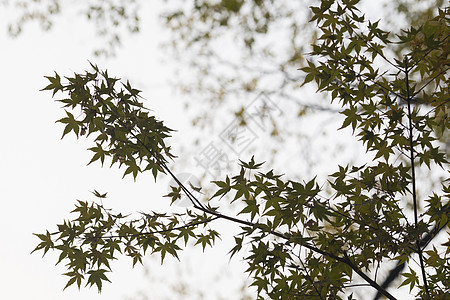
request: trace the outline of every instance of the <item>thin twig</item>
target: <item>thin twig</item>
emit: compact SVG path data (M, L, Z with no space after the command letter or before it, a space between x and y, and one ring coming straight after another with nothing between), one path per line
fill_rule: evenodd
M425 83L422 87L411 96L411 98L413 98L418 94L427 86L436 79L436 78L445 73L450 69L450 67L446 68L448 69L443 70L431 78L430 77L429 81ZM409 96L408 97L409 99Z
M405 66L405 80L407 96L409 126L409 130L410 155L412 183L412 192L414 211L414 220L416 231L418 228L418 210L417 206L416 185L415 164L414 159L414 155L413 130L412 121L411 104L411 100L409 86L409 81L408 60L406 56L404 60ZM419 256L420 263L423 281L426 293L429 300L430 298L423 259L422 249L420 243L420 239L419 232L417 232L416 242L417 246L417 252Z
M168 232L170 231L188 228L190 227L194 227L199 225L208 223L215 220L219 218L220 217L214 217L212 218L207 220L191 223L186 224L181 226L169 228L167 229L159 230L148 232L143 232L136 234L116 235L102 236L98 238L100 239L111 239L115 238L132 237L151 235Z

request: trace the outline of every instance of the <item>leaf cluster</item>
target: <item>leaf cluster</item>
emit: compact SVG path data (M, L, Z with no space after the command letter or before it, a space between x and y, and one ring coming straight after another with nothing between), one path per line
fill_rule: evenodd
M213 246L214 242L219 236L218 232L205 226L215 218L189 211L185 214L147 213L141 213L141 217L133 219L120 213L113 213L111 209L106 208L101 204L79 200L72 212L74 217L57 226L58 230L52 233L35 234L41 241L33 251L44 250L44 255L51 249L59 253L57 264L64 262L68 272L64 273L69 279L65 287L66 288L75 283L79 289L84 280L89 287L95 284L99 292L102 290L102 283L109 280L105 274L112 271L111 262L116 259L118 255L124 255L130 257L134 266L138 263L142 264L142 258L147 253L159 253L162 264L168 253L179 260L178 253L182 246L186 246L190 238L196 240L195 245L201 245L203 250L208 246ZM107 196L95 192L94 195L99 199L103 199Z
M94 135L95 146L88 149L94 153L89 164L98 160L103 164L106 158L111 158L111 166L117 163L126 167L124 176L131 173L135 179L137 174L146 171L151 171L156 180L158 172L164 172L163 165L170 159L174 157L170 151L170 147L166 146L165 139L169 137L172 130L146 111L140 101L140 91L132 87L129 82L123 83L121 88L117 88L119 79L110 77L106 71L100 71L97 66L91 64L93 71L82 74L74 74L74 77L66 77L67 83L63 82L58 74L52 77L45 77L51 82L42 90L52 90L54 96L58 91L68 95L67 98L56 100L64 104L66 116L56 121L65 125L62 138L67 134L73 132L77 137Z

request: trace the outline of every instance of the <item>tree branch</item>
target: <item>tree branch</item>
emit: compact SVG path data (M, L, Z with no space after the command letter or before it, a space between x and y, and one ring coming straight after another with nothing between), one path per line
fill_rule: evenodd
M406 56L404 60L405 66L405 80L407 96L409 127L409 134L410 154L412 185L412 192L414 211L414 219L416 231L418 228L418 210L417 206L416 185L415 165L414 158L413 129L412 122L411 103L411 99L409 87L409 77L408 60ZM428 299L430 299L424 264L422 250L420 243L420 237L417 231L416 241L417 247L417 252L419 256L420 264L422 275L423 282Z

